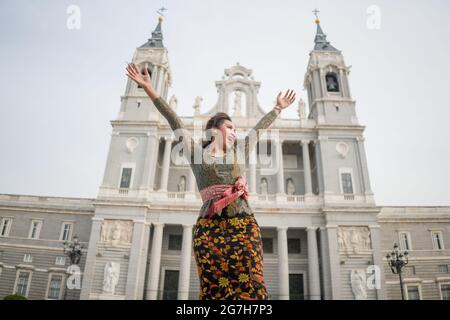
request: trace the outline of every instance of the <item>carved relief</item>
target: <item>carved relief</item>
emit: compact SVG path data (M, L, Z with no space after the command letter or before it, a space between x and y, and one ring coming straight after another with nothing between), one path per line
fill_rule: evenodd
M133 222L124 220L104 220L101 229L101 238L100 242L108 244L112 246L127 245L131 244L132 233L133 227Z
M336 145L336 150L340 155L343 159L344 158L346 157L348 153L350 148L348 144L344 142L338 142Z
M126 147L129 154L133 153L133 152L137 146L139 142L137 138L133 137L129 137L126 142Z
M368 227L362 226L353 226L351 227L339 227L337 237L338 235L338 243L339 249L347 252L356 254L361 253L366 253L371 250L371 246L370 231Z

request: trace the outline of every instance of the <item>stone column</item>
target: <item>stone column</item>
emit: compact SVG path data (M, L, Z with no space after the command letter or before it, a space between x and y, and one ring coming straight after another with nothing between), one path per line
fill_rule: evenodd
M188 187L188 191L191 192L195 192L196 180L193 172L191 168L189 166L189 170Z
M378 282L380 285L380 287L376 289L377 293L377 300L385 300L386 298L385 278L384 269L384 264L381 250L381 234L380 225L369 225L370 234L372 250L373 258L373 263L375 267L379 267L380 272L376 275L379 276Z
M154 66L152 75L151 80L152 78L152 84L156 91L158 88L158 83L160 76L160 67L156 66Z
M91 293L94 274L94 268L96 259L97 249L97 245L100 238L101 227L103 222L103 218L92 217L92 222L91 233L90 235L87 254L86 258L85 267L83 272L82 285L80 296L80 300L88 300L90 297L90 293Z
M161 96L163 93L162 89L164 81L164 70L162 66L158 66L158 76L157 83L158 83L156 88L155 89Z
M364 192L366 194L372 194L372 190L371 189L369 176L367 162L365 150L364 145L364 140L366 140L362 137L357 137L357 142L358 150L360 161L362 173Z
M340 260L337 235L337 230L338 226L334 225L327 225L326 228L327 232L329 263L329 267L331 283L331 299L336 300L340 299L340 290L341 286L340 279Z
M324 194L324 184L323 167L321 159L321 154L320 149L319 140L314 140L314 148L316 165L317 177L318 182L319 194Z
M170 165L170 157L172 148L172 139L168 137L165 141L164 155L163 158L163 165L161 179L161 185L160 190L163 191L167 191L169 173Z
M249 191L252 193L257 193L256 173L257 155L256 144L252 151L251 149L250 152L249 158L250 178Z
M147 138L147 142L145 159L141 184L141 189L147 189L153 192L153 188L156 166L156 158L157 152L154 151L158 149L158 143L157 139L155 135L149 133Z
M152 242L150 264L148 278L147 282L146 297L147 300L158 300L158 289L160 273L161 251L162 247L163 231L164 224L159 222L153 222L154 228Z
M190 271L192 252L192 238L193 224L183 224L183 235L181 255L180 272L179 276L178 295L178 300L188 300L189 298Z
M146 261L148 245L148 233L146 233L146 228L144 220L134 221L132 239L132 245L130 250L128 268L126 285L125 296L125 300L142 300L144 292L139 290L141 282L146 278L141 276L145 274L145 267L142 263L143 258Z
M319 74L320 77L319 78L320 83L322 92L319 98L322 98L327 96L327 93L325 80L324 73L323 69L320 69Z
M323 291L322 293L325 300L331 300L331 278L330 274L329 249L328 244L327 231L325 227L319 227L320 233L320 254L322 265L321 272L321 277L323 284L323 288L322 286Z
M278 292L279 296L278 297L279 300L289 300L289 271L288 258L287 235L287 226L278 226L277 229L278 254L278 286L279 284Z
M305 186L305 194L308 195L312 195L312 186L311 169L310 162L309 149L308 147L309 141L305 140L301 140L302 149L303 161L304 174Z
M307 230L308 262L309 288L309 294L310 300L321 300L320 283L319 260L318 257L318 249L316 231L317 229L314 227L309 227L305 230Z
M283 142L281 139L280 141L276 141L277 147L277 164L278 168L277 177L277 193L280 194L285 194L284 180L284 172L283 157L282 148Z
M347 89L344 82L345 82L343 69L341 68L339 68L339 74L340 86L340 90L342 94L343 97L348 97L349 99L349 96L347 92Z

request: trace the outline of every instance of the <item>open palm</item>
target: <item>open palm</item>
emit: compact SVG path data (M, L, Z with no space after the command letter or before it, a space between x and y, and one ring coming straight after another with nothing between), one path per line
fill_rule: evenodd
M150 85L151 83L151 79L148 72L148 68L147 64L145 64L144 69L144 73L142 74L134 63L128 64L128 65L126 69L128 71L127 76L134 81L139 85L143 87L146 85Z
M286 108L287 107L292 104L295 100L295 94L293 90L288 90L284 96L282 98L281 96L282 92L279 93L277 97L277 106L278 106L282 109Z

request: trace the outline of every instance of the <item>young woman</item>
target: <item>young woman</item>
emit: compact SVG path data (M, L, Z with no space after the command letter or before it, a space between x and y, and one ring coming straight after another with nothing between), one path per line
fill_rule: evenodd
M161 114L165 117L176 134L181 135L188 151L188 159L192 168L203 203L193 231L193 247L200 283L199 299L206 300L212 299L261 300L268 299L263 273L263 250L260 229L248 201L248 187L245 179L241 174L242 170L237 160L238 152L235 127L230 117L225 113L218 113L209 119L206 125L206 134L208 141L202 145L197 144L178 116L168 104L154 89L145 64L142 73L135 64L128 64L126 75L143 88ZM277 102L273 109L264 116L249 133L245 140L243 153L247 162L249 153L256 144L259 130L268 128L283 109L292 104L295 99L295 93L289 89L282 98L281 91L277 97Z

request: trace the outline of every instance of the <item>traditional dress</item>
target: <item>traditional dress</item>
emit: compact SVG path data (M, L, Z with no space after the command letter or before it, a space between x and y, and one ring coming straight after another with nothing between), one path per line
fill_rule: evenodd
M206 300L226 299L247 300L264 300L268 298L263 272L263 253L261 231L248 202L248 190L246 179L239 173L243 171L240 165L236 166L236 157L238 151L228 152L222 157L212 157L208 151L208 147L204 149L192 139L190 132L186 130L181 120L162 97L154 101L155 106L168 121L176 136L181 136L187 150L186 156L193 171L203 202L199 215L193 230L193 250L197 265L200 287L199 299ZM269 127L277 117L277 112L273 109L263 117L250 132L245 140L243 154L247 163L249 156L249 152L257 142L258 131Z

